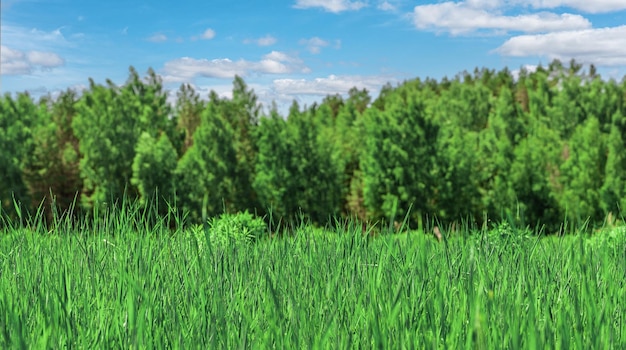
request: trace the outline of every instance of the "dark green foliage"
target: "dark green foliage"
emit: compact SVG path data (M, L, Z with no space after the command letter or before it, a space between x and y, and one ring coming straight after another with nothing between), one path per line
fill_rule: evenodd
M252 186L256 158L258 150L255 138L260 116L261 106L257 101L257 97L253 90L249 89L241 77L236 76L233 83L233 96L232 100L222 100L218 103L220 112L224 118L230 125L233 131L233 139L229 141L234 146L236 153L236 167L234 177L234 189L236 192L234 196L234 205L237 210L262 210L258 202L257 196Z
M389 219L393 221L396 217L402 218L408 213L409 207L413 207L411 215L415 219L419 214L432 210L434 181L433 172L433 153L438 130L426 117L424 107L416 93L405 97L395 95L386 100L384 112L372 108L364 116L364 148L360 162L363 175L363 192L365 205L371 218L376 219Z
M236 150L232 141L234 137L233 129L220 113L215 101L211 101L204 110L201 116L201 122L194 135L193 144L178 163L176 171L176 186L182 207L190 212L193 219L199 220L201 216L204 195L208 195L207 213L212 216L235 210L236 194L237 194L234 181L236 177L237 159Z
M363 186L360 165L360 160L364 147L363 143L364 127L362 116L371 99L367 91L353 88L349 92L349 97L339 112L334 124L325 132L332 138L336 155L333 159L338 169L342 170L342 177L343 181L342 192L342 196L343 200L342 207L344 215L349 216L355 215L363 220L367 219L363 196Z
M626 120L620 113L615 113L613 120L613 124L610 128L610 132L606 141L606 150L607 154L606 165L604 172L604 181L600 193L602 205L601 206L605 213L620 213L621 208L626 208L626 153L624 138L622 130Z
M342 181L341 171L333 160L333 144L326 139L323 134L318 134L318 127L311 116L310 111L302 113L295 102L291 107L288 121L283 120L274 110L270 118L263 118L258 129L258 158L256 164L256 176L253 184L262 205L272 210L273 215L293 219L301 212L315 222L322 223L327 221L330 217L338 214L340 209Z
M559 166L564 160L564 149L555 131L540 126L536 129L531 130L527 138L523 139L515 149L515 155L510 174L510 184L515 194L516 206L512 208L502 208L514 211L516 218L521 226L529 225L533 227L540 224L559 225L563 220L563 211L558 202L558 193L560 186L558 182L559 176ZM550 225L551 230L556 228Z
M234 78L232 98L219 98L215 92L202 97L188 84L182 85L172 107L159 77L152 70L142 79L132 67L124 86L91 84L81 95L71 91L36 103L26 94L0 98L0 201L3 213L14 217L34 212L43 200L45 216L50 220L53 208L61 212L71 208L78 193L83 208L90 210L102 203L139 200L144 206L154 198L165 211L167 202L177 202L195 223L200 221L203 208L210 215L248 211L288 220L304 216L316 223L325 224L330 216L356 217L362 221L401 220L411 210L410 225L434 218L442 224L467 221L480 225L486 220L506 220L521 225L545 224L551 230L559 230L562 220L602 224L606 216L621 218L626 200L626 165L625 148L626 82L604 81L593 67L586 68L574 61L564 64L557 60L532 72L522 68L516 77L507 69L498 71L482 68L439 81L431 78L408 80L395 87L387 84L373 101L366 90L351 89L346 96L327 96L321 103L302 110L295 103L284 118L273 108L265 114L254 91L239 77Z
M52 217L53 212L62 213L73 207L82 189L83 184L80 175L79 162L80 158L79 147L79 142L72 128L72 122L76 114L76 105L78 98L76 92L69 90L62 93L54 102L45 101L52 104L49 108L41 110L37 126L33 129L35 145L32 156L26 159L26 167L24 173L34 205L38 205L43 199L47 201L43 207L48 218Z
M273 110L268 117L262 119L257 131L257 137L258 155L255 168L255 177L253 186L262 205L271 210L272 214L278 217L288 216L297 210L296 195L293 191L295 180L292 176L293 171L291 163L292 153L288 140L285 120L281 118L277 111Z
M565 209L570 220L578 223L590 219L594 222L600 221L604 217L600 201L601 189L604 181L605 163L604 147L598 119L591 117L583 124L577 127L569 143L565 145L564 152L565 161L561 167L561 182L563 186L563 193L561 197L561 207Z
M182 145L179 149L181 154L187 151L191 146L193 142L193 135L200 124L202 112L204 108L204 103L200 98L200 97L189 84L182 84L177 94L177 100L175 112L175 119L177 122L177 127L183 140Z
M174 174L177 164L177 156L176 151L170 141L166 134L162 134L157 140L145 131L140 137L137 143L135 151L135 156L132 167L133 175L130 182L137 187L140 196L141 204L145 206L152 200L156 200L158 204L158 208L160 212L167 211L167 203L173 204L175 197L175 181Z
M166 100L166 94L162 87L160 78L151 70L145 82L140 79L136 71L131 66L129 78L125 86L118 87L109 81L107 86L97 85L91 81L89 90L85 92L77 106L77 114L72 124L79 141L82 158L80 162L80 172L84 182L83 205L88 207L122 198L126 194L134 198L137 194L137 190L130 182L137 141L142 133L146 132L154 138L161 132L167 131L168 125L169 107Z
M8 93L0 99L0 210L14 215L14 200L19 204L23 204L27 209L30 203L27 184L25 183L23 174L25 166L34 150L33 132L40 112L40 106L36 106L28 94L19 94L15 100Z
M512 91L506 87L500 89L500 94L489 116L486 128L481 131L480 135L478 155L477 161L479 165L477 171L480 195L482 199L482 207L490 218L507 217L517 205L515 190L511 183L511 167L514 160L514 153L515 147L523 137L524 127L520 120L520 110L514 99Z

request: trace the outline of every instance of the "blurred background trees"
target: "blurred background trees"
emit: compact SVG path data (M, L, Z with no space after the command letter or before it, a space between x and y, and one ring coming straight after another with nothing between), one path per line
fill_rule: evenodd
M574 61L568 67L557 60L532 72L523 70L514 76L507 68L498 72L484 68L442 79L410 80L396 86L386 85L374 100L366 90L352 89L346 96L332 95L309 107L294 103L285 117L273 106L261 106L254 91L239 77L234 78L232 98L199 95L190 85L183 84L171 102L159 76L151 69L143 78L131 66L127 82L120 87L108 81L103 86L92 81L84 92L67 91L35 101L26 93L0 97L0 204L4 215L17 216L16 202L24 212L35 212L41 204L47 215L53 210L67 211L74 204L87 211L104 204L128 199L146 207L156 203L164 210L173 205L187 213L191 221L201 220L203 208L212 216L246 210L289 220L304 215L317 224L326 224L333 216L355 217L365 221L401 220L407 215L414 226L426 216L444 222L470 220L481 225L485 219L514 220L521 225L543 224L556 229L564 221L601 223L609 213L620 218L626 201L626 158L624 151L626 128L626 81L603 80L591 66L588 71Z

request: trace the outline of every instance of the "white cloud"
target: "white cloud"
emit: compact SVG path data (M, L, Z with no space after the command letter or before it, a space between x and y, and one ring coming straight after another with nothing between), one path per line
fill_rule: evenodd
M387 1L384 1L381 3L376 7L380 10L385 11L394 11L396 10L396 6Z
M519 6L520 7L531 7L535 9L552 9L560 7L566 7L589 13L603 13L622 10L626 9L626 1L622 0L466 0L465 3L471 7L485 9L490 9Z
M591 28L591 23L582 16L574 14L558 14L544 12L524 15L508 16L473 7L463 3L445 2L443 3L415 6L413 20L418 29L429 29L441 31L447 31L454 35L474 32L478 30L489 30L498 32L505 31L516 31L530 33L534 33L554 31L562 31ZM479 4L492 6L495 2L484 0L473 0L474 5Z
M163 69L163 78L165 82L189 82L198 77L202 77L228 79L233 78L235 75L244 76L255 73L260 74L284 74L296 72L306 73L310 70L303 65L302 61L296 57L290 56L282 52L274 51L264 56L258 61L239 60L234 61L228 58L215 59L211 60L205 59L197 59L186 57L166 62Z
M201 36L202 39L209 40L213 39L216 35L215 31L213 29L209 28L208 30L207 28Z
M216 33L213 29L209 28L202 33L202 34L198 36L193 36L192 35L191 40L195 41L198 40L211 40L216 37Z
M4 46L1 46L0 59L1 64L0 69L0 74L5 75L10 75L29 74L31 70L31 66L27 61L24 53L20 51L14 50Z
M277 42L276 38L270 35L266 35L266 36L255 39L248 39L244 40L244 44L249 44L253 43L259 46L269 46L273 45Z
M161 33L158 33L153 35L146 39L149 41L157 43L158 42L162 42L167 41L167 36Z
M359 1L341 0L296 0L294 7L302 9L319 7L329 12L336 13L351 10L358 10L362 8L367 6L367 4L363 2Z
M622 0L511 0L505 1L517 5L531 6L537 9L550 9L560 7L567 7L590 13L603 13L622 10L626 9L626 1ZM473 0L476 1L490 1L488 0ZM504 2L501 0L497 2ZM496 0L491 0L495 2Z
M493 9L497 8L504 7L505 3L511 1L497 0L466 0L465 3L466 4L470 7L474 8L489 9Z
M66 63L63 58L56 54L51 52L34 51L26 52L12 49L3 45L0 48L0 67L2 75L23 75L30 74L37 69L46 70L62 66Z
M61 31L61 28L50 31L43 31L36 28L30 28L18 26L2 24L0 27L0 31L2 34L2 44L11 47L17 48L21 50L55 50L59 48L64 48L75 47L76 44L68 41Z
M560 32L536 35L526 35L516 36L509 39L495 51L503 55L520 57L535 56L545 56L551 59L557 58L563 60L574 58L578 61L586 63L593 63L597 65L610 66L626 65L626 25L616 27Z
M318 37L312 37L314 38L306 39L302 39L299 41L300 45L304 45L306 46L308 51L313 54L318 54L321 52L321 48L329 45L329 42L326 41Z
M309 80L305 79L276 79L273 83L273 90L279 95L306 95L325 96L331 94L346 94L352 87L365 88L371 92L380 90L382 86L389 82L393 82L396 80L386 76L341 76L331 75L325 78L317 78Z
M57 54L50 52L32 51L27 54L27 58L30 63L35 66L40 66L46 68L51 68L61 66L64 64L64 60Z

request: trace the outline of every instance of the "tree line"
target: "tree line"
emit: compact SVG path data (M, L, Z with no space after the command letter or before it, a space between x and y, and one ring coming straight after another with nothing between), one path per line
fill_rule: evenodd
M214 92L202 97L187 83L177 91L175 103L170 103L159 76L151 69L143 79L131 66L125 85L91 83L81 94L69 89L55 98L46 97L36 101L26 93L0 97L0 200L3 216L16 217L16 211L64 211L74 207L87 212L123 199L158 208L161 213L178 210L197 223L204 213L213 216L226 212L250 211L286 220L303 216L321 225L336 217L351 217L370 222L408 219L414 226L426 217L444 222L466 220L480 224L488 220L512 220L521 225L543 224L555 230L565 221L602 223L608 215L620 218L626 201L626 81L603 80L591 65L588 69L572 60L567 66L556 60L547 66L514 74L506 68L499 71L484 68L459 74L451 79L413 79L394 86L386 85L374 100L366 90L351 89L347 97L333 94L310 106L300 106L295 100L286 116L280 114L274 104L265 110L241 77L234 78L232 98L221 98Z

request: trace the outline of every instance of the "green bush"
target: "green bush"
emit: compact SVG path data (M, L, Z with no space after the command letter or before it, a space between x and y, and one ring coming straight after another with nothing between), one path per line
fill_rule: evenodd
M211 240L215 246L225 247L229 244L249 244L255 242L268 233L266 224L262 218L257 217L246 211L235 214L223 214L219 217L210 219L209 223L210 229Z

